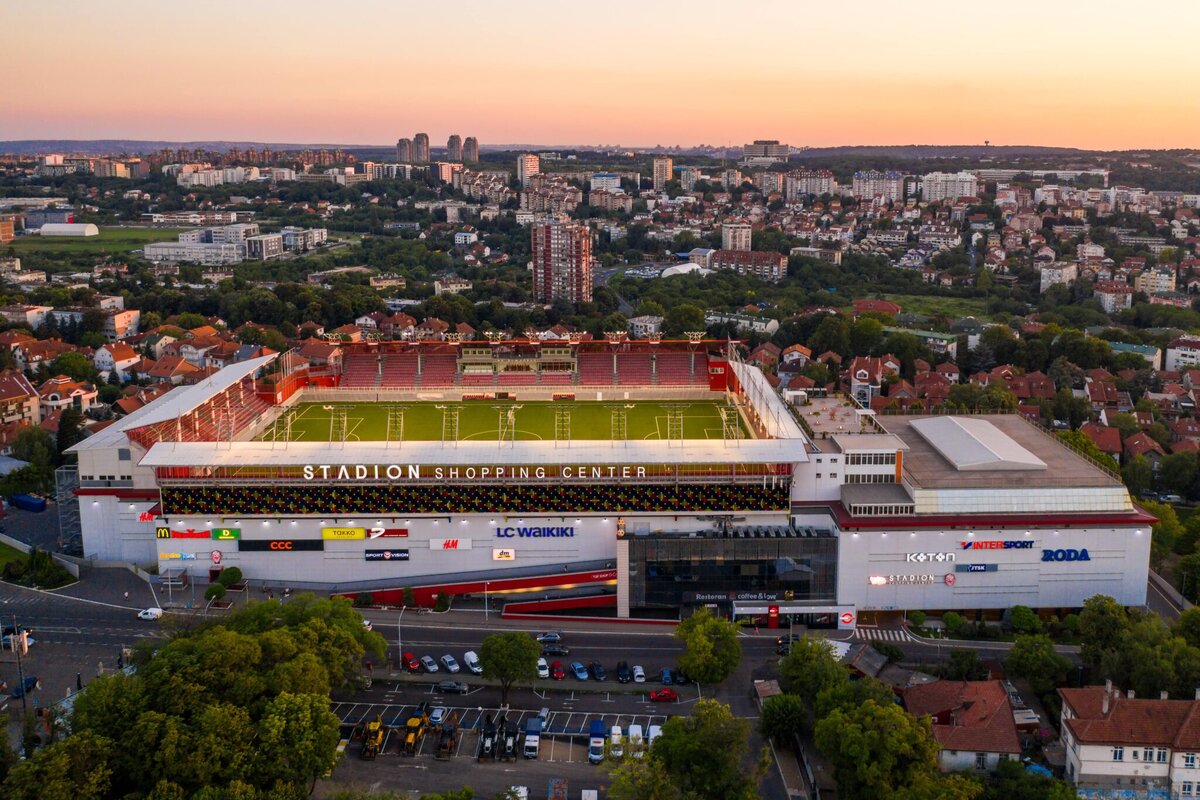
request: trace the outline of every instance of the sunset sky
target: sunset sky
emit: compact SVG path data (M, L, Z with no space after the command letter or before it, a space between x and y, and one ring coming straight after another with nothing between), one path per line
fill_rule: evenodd
M53 0L43 3L5 3L0 12L0 63L9 77L0 99L0 139L58 138L203 139L382 144L425 130L436 147L451 133L477 136L482 143L597 144L738 144L756 138L776 138L795 145L880 144L1032 144L1104 148L1200 147L1200 91L1196 84L1200 0L968 3L955 0L830 2L761 0L757 2L630 0L451 0L440 2L393 0L205 0Z

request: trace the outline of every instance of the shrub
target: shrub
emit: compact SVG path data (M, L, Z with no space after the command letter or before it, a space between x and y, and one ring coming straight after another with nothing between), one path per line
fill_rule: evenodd
M220 583L212 583L206 590L204 594L205 600L210 602L220 600L224 598L227 591L225 586Z
M368 607L373 605L373 595L369 592L361 592L355 596L354 603L353 603L355 607Z
M450 606L450 597L444 592L439 592L436 597L435 607L435 611L442 612L449 610Z
M1040 632L1042 626L1041 621L1036 614L1029 606L1017 605L1011 608L1009 612L1009 623L1013 631L1018 634L1028 634Z
M920 628L924 626L927 616L923 611L917 610L909 612L908 619L913 627Z
M966 619L962 615L952 611L948 611L943 615L942 620L948 634L955 637L961 636L964 632L968 624Z
M903 650L896 644L876 639L871 639L871 645L876 651L885 656L889 664L898 662L902 660L904 656Z
M403 604L407 607L412 607L417 605L414 592L411 586L406 586L403 590Z
M222 570L218 578L219 583L227 588L233 585L242 583L243 578L243 574L239 567L233 566Z

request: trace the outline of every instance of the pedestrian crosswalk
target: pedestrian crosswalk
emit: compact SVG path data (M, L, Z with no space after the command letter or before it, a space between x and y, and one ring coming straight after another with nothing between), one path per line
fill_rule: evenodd
M853 638L856 639L866 641L876 640L894 642L901 642L912 641L906 630L900 629L887 629L861 626L855 628Z

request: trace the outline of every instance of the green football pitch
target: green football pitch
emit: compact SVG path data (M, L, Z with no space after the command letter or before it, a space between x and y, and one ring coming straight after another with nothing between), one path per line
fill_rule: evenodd
M290 438L294 441L382 441L386 440L437 441L452 437L454 426L445 424L447 415L453 418L453 409L458 409L457 439L462 440L499 440L501 427L515 426L515 440L556 440L557 409L568 408L570 440L668 439L670 406L682 406L683 437L690 439L723 439L722 403L688 401L677 404L644 401L616 402L536 402L468 401L446 404L422 402L395 405L383 403L298 404L258 437L268 440L285 438L290 420ZM614 409L625 416L625 435L613 437ZM737 416L738 436L745 438L745 427ZM403 409L402 434L395 429L400 427L398 409ZM344 410L344 433L341 415Z

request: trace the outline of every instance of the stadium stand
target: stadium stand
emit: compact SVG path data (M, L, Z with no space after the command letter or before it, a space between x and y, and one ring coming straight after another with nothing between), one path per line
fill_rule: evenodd
M578 355L579 383L585 385L613 385L614 379L612 356L607 353L600 352L598 353L581 353Z
M367 388L377 386L379 378L375 353L351 353L344 356L341 385L347 388Z
M378 385L387 388L410 388L415 386L418 364L418 360L416 354L384 354L381 379Z
M691 370L692 354L686 353L659 351L656 356L656 376L658 385L707 385L707 357L702 353L695 353L696 367L695 373Z
M617 357L617 382L622 385L650 385L652 381L652 365L650 353L620 353Z
M424 387L443 387L456 385L457 361L454 354L436 355L422 355L422 369L420 385Z

